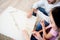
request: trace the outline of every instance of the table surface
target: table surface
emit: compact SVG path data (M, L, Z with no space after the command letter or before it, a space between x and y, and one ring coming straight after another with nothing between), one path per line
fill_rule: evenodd
M36 17L32 16L31 18L27 18L26 15L27 17L26 12L16 9L10 6L1 14L0 18L1 16L1 18L0 22L1 20L0 25L1 23L0 28L0 33L1 33L15 39L16 40L25 40L22 33L22 29L26 29L28 32L30 36L32 30L33 30L36 20Z

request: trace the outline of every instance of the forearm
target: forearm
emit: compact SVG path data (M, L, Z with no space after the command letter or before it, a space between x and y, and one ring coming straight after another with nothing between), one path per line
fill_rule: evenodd
M43 29L37 32L40 32L38 33L43 32ZM47 28L49 27L45 27L45 30L49 29Z
M43 36L44 38L48 35L47 34L45 30L45 27L43 27Z

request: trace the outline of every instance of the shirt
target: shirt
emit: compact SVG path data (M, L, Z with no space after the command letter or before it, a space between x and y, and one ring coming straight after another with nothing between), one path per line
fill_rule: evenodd
M54 36L49 39L50 40L56 40L56 39L58 36L58 31L57 31L52 28L49 33ZM48 28L53 26L51 25L49 25Z
M45 10L48 14L49 15L50 10L55 7L58 6L60 6L60 0L58 3L58 1L53 4L49 4L47 0L39 0L39 1L33 4L32 8L37 9L35 8L41 7L45 9Z

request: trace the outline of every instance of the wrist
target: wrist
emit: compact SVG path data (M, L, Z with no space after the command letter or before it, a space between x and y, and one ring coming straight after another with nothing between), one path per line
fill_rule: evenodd
M45 29L45 27L41 27L44 29Z

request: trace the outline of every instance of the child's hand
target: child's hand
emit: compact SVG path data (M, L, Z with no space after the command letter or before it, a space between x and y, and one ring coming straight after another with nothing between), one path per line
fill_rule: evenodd
M40 34L38 33L40 32L34 31L33 30L33 35L36 39L40 40L41 38Z
M42 28L45 28L45 25L44 20L41 20L40 22L42 26Z

